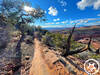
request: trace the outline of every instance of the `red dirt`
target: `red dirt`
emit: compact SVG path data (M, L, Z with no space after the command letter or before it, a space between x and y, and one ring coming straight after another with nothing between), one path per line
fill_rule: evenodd
M46 56L42 54L44 54L42 50L45 50L46 48L47 47L42 47L40 43L36 38L35 41L35 50L34 57L32 62L32 66L30 70L30 74L28 75L60 75L59 73L61 73L61 75L65 75L69 75L68 74L63 65L59 62L58 62L54 65L51 63L55 61L51 61L48 59L46 58L51 58L47 56L45 57ZM51 57L52 60L57 60L57 58L52 55L52 54L51 52L52 57L51 55L52 59Z
M92 46L96 49L100 48L100 42L94 42L93 41Z
M99 49L100 47L100 42L98 41L92 41L92 45L95 49ZM84 44L88 44L89 40L89 38L85 38L77 41Z

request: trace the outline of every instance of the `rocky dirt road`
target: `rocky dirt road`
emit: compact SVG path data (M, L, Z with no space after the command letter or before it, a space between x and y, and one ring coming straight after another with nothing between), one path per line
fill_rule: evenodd
M43 47L40 42L36 39L35 38L34 44L35 42L34 56L32 63L32 67L30 69L30 74L28 75L68 75L66 70L65 69L64 65L62 64L58 61L56 63L56 60L58 60L56 56L51 52L51 54L49 51L49 57L48 54L47 47ZM47 54L44 53L45 51L46 53Z
M34 42L34 54L33 59L31 64L32 64L31 68L30 69L29 75L89 75L85 73L83 63L79 60L76 58L72 56L68 56L66 59L60 56L60 54L56 52L55 51L50 49L39 41L40 40L35 39ZM99 74L95 74L98 75L100 74L100 73L97 73Z

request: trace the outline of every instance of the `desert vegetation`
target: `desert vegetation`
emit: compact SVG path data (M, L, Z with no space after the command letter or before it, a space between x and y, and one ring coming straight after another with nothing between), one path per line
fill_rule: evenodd
M75 27L76 25L72 28L72 30L69 35L61 34L60 33L46 33L46 35L44 36L43 41L45 44L47 44L48 46L51 46L51 47L58 47L62 49L65 50L65 54L64 54L65 58L67 55L73 55L73 54L81 53L81 52L88 50L93 53L99 54L100 51L99 51L99 49L94 51L94 52L93 49L91 48L92 34L91 34L88 44L85 46L85 48L84 47L82 47L82 44L78 43L74 41L73 42L72 36L75 30ZM74 50L71 50L71 48L74 49ZM77 49L78 48L80 47L80 49ZM48 40L50 40L49 42ZM76 50L75 50L76 47ZM75 44L73 45L73 44ZM83 45L84 46L84 44ZM84 50L84 49L86 49ZM82 48L81 47L82 47Z
M75 24L67 34L59 33L56 32L54 33L44 29L43 30L41 26L35 26L34 24L38 19L40 22L42 21L46 22L45 11L43 10L39 7L35 8L31 8L32 10L30 11L23 9L24 6L31 7L31 4L28 2L20 0L2 0L2 2L0 4L0 46L0 75L33 75L34 73L38 74L38 69L39 65L40 67L42 75L45 73L41 70L45 71L46 69L47 75L51 71L51 75L74 75L79 75L80 67L83 75L86 75L83 69L83 66L84 62L79 61L82 60L86 60L90 58L93 58L99 60L100 56L100 48L96 49L94 49L91 43L92 43L93 39L93 35L92 33L89 37L89 40L87 44L80 43L76 41L73 37L76 27L77 24ZM71 67L73 63L74 67ZM50 71L47 70L49 67ZM79 66L75 66L78 64L79 64ZM73 69L78 69L74 71ZM36 66L37 64L38 66L37 68ZM59 68L59 64L61 68ZM87 30L88 29L84 30L87 31ZM39 62L39 63L36 62L40 61ZM71 64L70 65L70 66L67 65ZM59 73L62 72L62 74ZM32 24L34 25L29 25ZM42 67L41 65L42 62ZM57 73L56 71L57 68ZM34 68L34 72L33 70Z

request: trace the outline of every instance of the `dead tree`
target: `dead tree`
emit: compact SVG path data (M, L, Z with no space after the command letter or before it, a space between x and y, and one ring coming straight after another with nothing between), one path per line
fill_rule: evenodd
M72 29L72 30L69 35L67 41L67 46L65 50L64 54L61 55L65 57L66 57L66 56L75 54L80 53L84 51L88 50L93 53L100 54L100 49L94 50L89 46L91 46L92 36L91 36L89 41L87 45L79 49L77 49L73 51L72 52L70 48L71 46L71 39L76 27L76 23L73 28Z
M88 49L86 46L76 50L72 51L70 50L71 46L71 39L76 27L76 23L73 28L72 29L72 30L69 35L67 41L67 46L63 55L65 57L69 55L71 55L75 54L80 53Z
M92 37L91 35L88 45L88 50L93 53L100 54L100 48L99 48L96 50L95 50L92 48L91 47Z

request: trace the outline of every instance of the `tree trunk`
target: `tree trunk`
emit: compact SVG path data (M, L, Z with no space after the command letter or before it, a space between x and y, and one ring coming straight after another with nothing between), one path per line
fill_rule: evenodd
M21 48L21 43L24 41L25 35L23 32L22 35L20 39L17 44L16 49L15 48L16 57L14 61L15 65L18 66L16 65L21 65L21 59L22 55ZM18 69L15 71L16 72ZM20 71L19 74L20 75Z

